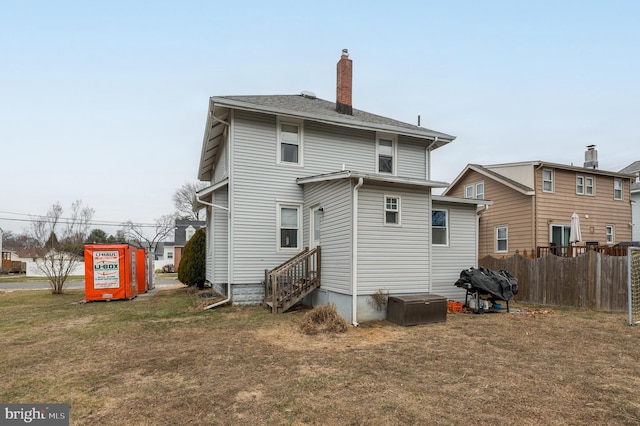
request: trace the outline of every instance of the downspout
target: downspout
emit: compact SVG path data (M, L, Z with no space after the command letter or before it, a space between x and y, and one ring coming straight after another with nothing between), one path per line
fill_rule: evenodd
M532 201L532 210L533 218L532 222L533 230L533 245L532 249L534 252L534 256L537 256L537 228L538 224L537 209L537 172L545 166L542 162L539 166L534 169L533 184L534 193ZM546 234L549 234L549 230L547 226Z
M433 243L430 241L428 243L428 251L429 249L428 258L428 287L427 292L431 292L432 285L433 269ZM426 149L426 175L425 177L427 181L431 180L431 149L434 144L438 141L438 137L436 136ZM433 189L429 187L429 199L428 210L427 214L428 220L431 220L432 211L433 193ZM431 239L431 228L430 229L429 236L429 240Z
M223 300L207 306L204 309L206 310L211 309L226 303L231 300L230 274L230 270L228 268L227 291L227 298ZM208 206L219 209L227 211L228 227L230 226L230 208L222 206L207 202L203 200L196 194L196 200L201 203ZM229 246L229 240L228 243Z
M427 167L426 176L426 180L431 180L431 149L433 145L437 143L438 139L437 135L426 149L426 163Z
M357 322L357 259L358 252L357 243L358 234L357 230L358 222L358 191L364 182L362 177L360 177L357 184L354 186L353 195L353 206L352 235L352 245L353 243L352 252L352 324L357 327L359 325Z
M478 258L479 254L479 244L480 236L479 232L480 230L479 228L481 216L489 209L489 205L485 203L484 208L484 209L477 211L476 230L476 241L475 248L476 246L475 254L476 264L475 266L477 267ZM489 253L488 252L487 249L485 244L485 252Z
M227 269L227 298L223 300L207 306L203 309L208 310L227 303L231 300L231 212L230 208L231 204L231 185L230 172L231 166L230 161L227 161L227 166L229 170L228 203L230 207L225 207L204 201L198 196L196 196L197 201L214 208L222 209L227 212L227 258L228 262ZM230 123L222 120L215 116L215 103L212 108L211 117L215 120L227 126L227 130L230 127ZM231 137L228 137L228 151L227 155L230 160L231 154Z

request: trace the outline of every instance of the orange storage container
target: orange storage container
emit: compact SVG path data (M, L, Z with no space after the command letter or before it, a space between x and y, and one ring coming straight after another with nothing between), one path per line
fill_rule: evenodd
M154 288L153 278L154 274L153 267L153 258L150 252L142 248L138 248L137 251L136 268L137 272L138 294L146 292Z
M85 268L85 297L86 301L95 300L106 300L131 299L137 296L138 292L137 272L136 268L137 258L137 248L128 244L86 244L84 248Z

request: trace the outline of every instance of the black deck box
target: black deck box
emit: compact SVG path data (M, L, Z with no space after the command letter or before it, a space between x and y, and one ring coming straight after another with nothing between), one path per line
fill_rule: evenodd
M388 306L387 319L396 324L404 326L415 325L446 321L447 309L447 300L445 297L433 294L421 294L417 295L397 296L389 297L388 302Z

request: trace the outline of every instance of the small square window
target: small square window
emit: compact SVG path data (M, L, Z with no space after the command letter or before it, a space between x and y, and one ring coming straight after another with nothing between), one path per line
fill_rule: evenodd
M385 224L394 224L396 225L400 224L400 199L396 197L385 197Z

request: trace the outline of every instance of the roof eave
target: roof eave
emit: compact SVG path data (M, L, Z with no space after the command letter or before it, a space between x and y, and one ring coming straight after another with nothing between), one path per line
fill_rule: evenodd
M225 107L239 109L247 111L268 113L315 121L327 124L338 124L345 127L367 130L387 132L391 132L400 135L408 136L435 141L436 143L431 149L435 149L455 140L455 136L433 131L418 131L390 125L366 123L361 121L355 121L348 119L340 119L339 117L327 118L319 115L292 110L274 107L267 107L250 103L218 97L212 97L211 99L214 104L218 104Z

